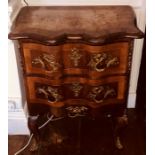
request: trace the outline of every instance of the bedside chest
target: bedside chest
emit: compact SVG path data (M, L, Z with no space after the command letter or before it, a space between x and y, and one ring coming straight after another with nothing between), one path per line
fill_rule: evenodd
M121 127L128 122L125 114L126 104L128 94L129 82L129 78L132 59L133 43L133 39L143 38L143 33L137 28L136 23L135 14L130 6L75 6L47 7L31 6L22 8L13 24L12 29L9 35L9 39L18 40L21 65L23 72L23 77L25 84L26 95L29 114L28 125L30 130L34 135L35 148L36 148L39 140L39 131L37 121L39 115L43 115L49 112L56 117L66 116L71 118L86 115L88 115L95 118L103 114L111 115L115 123L115 140L117 148L121 149L123 148L119 136Z

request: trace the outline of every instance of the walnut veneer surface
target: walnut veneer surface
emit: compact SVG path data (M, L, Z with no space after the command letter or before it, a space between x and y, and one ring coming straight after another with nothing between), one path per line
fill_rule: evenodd
M59 7L39 7L33 6L35 7L26 7L22 8L16 20L10 37L14 39L27 38L34 38L40 39L40 37L49 43L54 44L58 40L63 40L67 38L72 39L70 38L74 38L82 39L88 42L96 43L97 41L102 42L110 37L122 37L137 38L142 35L141 31L135 26L135 14L130 6L94 6L81 6Z
M25 71L27 75L34 74L38 74L44 76L46 76L57 79L65 75L79 75L86 76L93 79L97 79L102 77L104 76L118 74L123 74L127 73L129 68L128 64L129 54L130 47L128 42L123 42L121 43L115 43L102 46L92 46L84 44L73 43L68 44L64 44L57 46L47 46L39 44L33 43L23 43L22 46L23 48L22 53L25 63ZM52 66L49 61L50 61L56 64Z
M120 128L127 123L127 117L124 115L126 107L128 93L130 69L132 61L133 39L143 37L143 33L136 27L136 20L134 12L130 6L74 6L48 7L31 6L27 7L23 7L19 13L12 27L9 38L13 40L18 40L20 52L21 67L23 71L28 108L30 117L29 118L28 123L30 130L34 135L35 145L39 140L39 131L37 123L38 115L49 113L57 117L63 116L74 117L87 115L87 114L93 118L103 113L110 114L113 116L115 123L115 137L116 147L120 149L123 147L120 141ZM36 149L37 145L32 149Z

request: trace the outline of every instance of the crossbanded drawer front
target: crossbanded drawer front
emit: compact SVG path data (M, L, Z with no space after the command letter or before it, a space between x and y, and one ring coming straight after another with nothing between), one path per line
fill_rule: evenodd
M47 46L39 44L33 43L23 43L22 45L23 59L25 66L25 70L27 74L34 74L47 76L54 77L58 78L62 76L62 63L61 50L61 46Z
M101 46L93 46L82 44L65 44L63 45L64 73L68 75L74 74L73 75L77 74L77 75L81 74L81 75L85 74L90 78L97 79L103 76L118 74L124 74L128 72L129 49L129 43L127 42L123 42L119 43L114 43Z
M101 80L92 80L84 78L70 77L66 78L62 80L51 80L43 78L33 77L28 77L26 78L27 86L27 93L28 99L30 103L38 103L47 104L51 106L57 107L61 107L65 105L77 105L81 104L82 105L86 105L96 107L106 105L108 104L123 103L125 99L125 92L127 84L127 78L124 76L113 76L115 77L104 78Z
M117 43L109 44L102 46L93 46L82 44L65 44L57 46L47 46L39 44L31 43L23 43L23 56L25 64L25 69L26 73L31 74L37 74L50 77L57 78L61 77L64 75L85 75L89 77L90 78L97 79L103 76L119 74L125 74L128 70L129 45L129 43L127 42L123 42L121 43Z

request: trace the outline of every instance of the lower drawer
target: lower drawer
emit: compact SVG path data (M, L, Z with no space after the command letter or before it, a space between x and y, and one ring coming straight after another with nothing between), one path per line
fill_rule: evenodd
M59 107L71 105L85 105L93 107L98 107L109 104L113 104L122 103L124 102L126 97L127 81L127 77L123 76L115 76L113 77L104 78L101 80L90 80L86 78L70 77L58 80L51 80L43 78L33 77L27 77L26 80L27 94L28 102L29 104L36 103L46 104L55 107Z

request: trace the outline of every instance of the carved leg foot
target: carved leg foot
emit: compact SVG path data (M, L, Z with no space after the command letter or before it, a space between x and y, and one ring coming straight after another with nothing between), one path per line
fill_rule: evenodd
M30 130L31 134L33 134L33 137L31 142L30 151L36 151L37 150L39 146L40 138L39 139L40 136L37 122L38 116L30 116L28 119L28 126Z
M39 147L38 145L39 145L35 138L33 136L31 143L30 149L28 150L32 151L30 152L37 151Z
M128 123L128 120L127 115L123 115L122 117L116 117L115 122L114 136L115 144L116 148L120 150L123 149L123 145L121 141L120 136L124 128Z
M117 136L115 140L115 144L116 148L120 150L123 149L123 145L122 144L119 136Z

